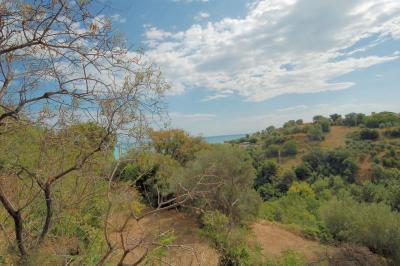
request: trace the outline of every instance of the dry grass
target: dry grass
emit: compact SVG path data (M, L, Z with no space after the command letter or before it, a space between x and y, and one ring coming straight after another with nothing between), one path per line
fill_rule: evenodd
M269 259L275 260L280 258L284 253L284 252L289 250L294 251L302 255L305 259L308 265L323 265L352 266L356 265L373 266L385 265L381 258L375 255L366 248L349 245L345 245L338 247L330 245L321 244L320 242L308 240L285 228L281 225L262 220L252 225L252 229L257 241L261 248L263 255Z
M165 211L146 217L141 223L141 229L134 223L130 224L125 234L126 242L133 246L140 239L143 232L146 240L144 242L148 243L154 241L155 236L167 232L172 232L176 239L168 249L167 254L157 265L213 265L218 265L219 259L218 253L212 248L207 238L200 236L198 226L195 220L187 215L172 210L170 211ZM140 248L129 254L124 263L133 263L137 261L145 251L145 248ZM114 235L115 239L118 239L118 235Z
M323 245L316 241L307 240L296 234L286 229L279 225L263 220L252 225L252 229L257 240L262 249L263 254L267 257L272 259L276 259L283 255L284 252L288 250L293 250L303 255L307 261L312 261L317 260L323 257L327 254L332 254L336 252L337 248L331 246Z
M322 143L321 145L323 148L332 149L340 147L345 145L346 136L350 133L351 133L357 130L359 128L354 128L342 126L333 126L332 125L330 133L326 135L325 139Z

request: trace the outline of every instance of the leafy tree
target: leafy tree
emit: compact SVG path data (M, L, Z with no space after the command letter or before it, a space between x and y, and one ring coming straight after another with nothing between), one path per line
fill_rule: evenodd
M283 145L282 150L282 155L286 156L290 156L298 154L297 153L297 142L294 140L290 140Z
M346 177L349 182L355 182L355 175L358 169L358 165L354 160L349 152L343 149L339 149L327 151L316 149L307 154L303 156L302 160L313 173L314 171L317 175L324 176L334 176L336 175Z
M309 178L311 175L312 171L308 165L306 164L300 164L295 168L295 172L297 179L301 180L305 180Z
M197 201L198 206L207 210L217 210L226 215L234 222L239 222L257 216L260 199L253 187L256 176L256 172L252 165L252 161L247 152L238 146L222 145L214 145L210 150L203 150L198 153L194 161L189 162L183 173L183 183L186 182L186 187L191 187L195 177L204 179L215 184L215 189L204 195L202 199Z
M381 112L379 113L374 113L369 116L364 117L363 121L365 125L369 128L378 128L389 127L400 124L400 118L396 113L388 112Z
M83 178L82 173L94 171L87 176L97 177L99 157L108 155L114 147L115 141L124 132L124 138L140 139L150 119L163 113L163 96L169 86L162 77L160 72L142 60L140 53L131 53L128 49L125 39L112 28L111 19L98 15L99 5L91 1L10 1L0 1L1 17L0 27L2 33L0 51L0 62L2 69L0 76L0 134L13 139L16 131L23 132L37 130L34 136L25 135L25 143L29 140L33 141L24 148L20 146L16 155L24 160L16 160L1 172L6 177L0 181L0 202L13 226L7 225L7 231L13 232L15 240L12 240L25 263L29 263L29 256L47 240L55 216L62 218L63 207L81 191L82 183L92 181L85 186L90 188L99 181L94 178ZM91 121L91 124L74 126L84 121ZM5 153L11 152L17 148L12 146L10 150L1 150ZM69 197L65 196L66 192L70 193ZM27 190L27 183L31 184ZM65 185L68 189L62 190Z
M310 126L307 131L307 135L309 139L309 140L314 141L322 141L324 138L323 132L321 126L322 125L316 124L311 126Z
M350 114L346 114L345 117L343 121L344 125L352 127L356 127L360 125L363 122L365 115L361 113L348 113Z
M174 187L175 183L175 179L181 168L179 162L171 158L170 156L152 152L144 151L138 151L134 149L125 155L122 163L120 163L115 175L120 181L126 181L134 186L138 187L144 198L146 198L151 205L156 206L158 201L165 201L171 198L175 193Z
M268 160L264 161L260 167L257 172L257 176L255 180L255 187L258 188L258 187L268 183L272 183L274 178L277 176L278 170L278 166L275 162Z
M281 147L279 145L275 144L271 144L265 148L265 156L268 158L278 157L280 155L281 151Z
M285 124L284 122L283 128L288 128L296 126L296 121L294 120L291 120L287 121Z
M314 124L321 126L322 131L326 133L330 131L331 122L330 121L328 118L321 116L316 116L313 118Z
M194 159L197 152L210 146L200 137L192 137L187 133L180 129L171 129L169 130L162 130L158 131L152 130L150 132L151 145L154 147L155 151L161 154L170 156L174 159L178 161L183 165L189 161Z
M330 118L333 124L338 125L340 125L342 122L342 115L336 113L331 115L330 114Z

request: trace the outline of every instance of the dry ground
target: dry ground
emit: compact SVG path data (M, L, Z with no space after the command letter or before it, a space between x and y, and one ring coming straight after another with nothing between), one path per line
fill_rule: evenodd
M357 130L359 128L354 128L342 126L333 126L332 125L330 133L326 135L325 139L322 143L322 147L331 149L340 147L345 145L346 136L350 133L351 133Z
M174 265L178 266L183 265L200 265L209 266L218 265L219 257L217 252L211 247L211 243L204 237L199 234L198 225L194 219L182 213L173 210L169 211L165 211L146 217L141 223L141 229L134 223L130 224L125 234L126 242L135 245L142 234L142 228L145 236L144 246L150 246L147 244L156 240L154 236L168 232L172 232L176 238L167 252L167 256L163 258L162 263L158 262L157 265ZM141 255L145 252L145 248L138 248L124 260L128 264L136 262ZM115 239L119 239L119 235L114 235Z
M257 240L262 249L264 256L271 258L279 258L286 250L293 250L303 255L307 261L312 261L317 260L325 256L336 252L337 248L331 246L323 245L316 241L307 240L294 233L289 231L281 226L267 221L260 221L252 225L252 229Z
M374 266L385 265L383 261L377 256L371 253L368 249L360 247L346 245L346 246L337 247L330 245L324 245L317 241L308 240L285 228L281 225L272 223L264 220L260 220L252 225L252 229L257 241L261 248L264 256L272 260L277 259L283 255L285 251L291 250L301 254L305 259L308 265L319 265L352 266Z

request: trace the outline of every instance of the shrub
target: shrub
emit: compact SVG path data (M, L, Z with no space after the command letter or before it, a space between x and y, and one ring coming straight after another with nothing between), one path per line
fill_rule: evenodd
M301 180L305 180L310 177L311 173L311 169L305 164L301 164L295 168L295 172L297 179Z
M220 260L220 264L223 265L241 266L262 265L260 250L252 249L247 243L247 238L250 232L248 230L238 227L233 227L230 223L230 219L223 214L217 211L207 212L203 215L202 220L203 227L201 232L212 240L216 248L221 255Z
M297 154L297 145L296 141L292 140L290 140L283 145L282 150L282 155L287 156L292 156Z
M272 183L273 179L276 178L278 171L278 166L275 162L268 160L262 163L258 170L256 179L255 180L255 187L258 188L258 187L268 183Z
M219 185L211 187L205 187L204 190L208 190L208 193L203 193L201 197L195 200L195 204L204 209L212 211L216 210L228 216L234 223L239 223L245 220L252 219L258 215L258 210L261 200L254 188L253 189L256 176L256 172L252 165L252 160L248 153L243 149L237 146L225 145L215 145L209 150L204 150L197 154L196 159L188 164L186 168L183 170L181 183L188 189L196 186L199 178L204 177L203 183L214 183Z
M377 130L368 129L364 129L360 131L359 134L361 140L377 140L379 137L379 131Z
M336 239L343 241L347 241L367 246L373 251L390 257L394 260L396 264L400 263L400 232L397 228L400 228L400 214L391 211L390 207L382 203L375 203L369 204L363 203L359 203L350 198L346 198L341 200L333 199L322 206L320 210L321 216L328 229Z
M358 126L362 123L365 116L364 114L360 113L348 113L350 114L346 114L344 119L343 122L344 125L353 127L354 126Z
M384 133L385 136L395 138L400 138L400 127L398 128L397 128L390 130L386 130Z
M347 150L342 149L338 149L329 151L325 151L317 149L303 156L302 161L307 165L310 170L318 175L323 176L341 176L346 177L348 182L354 182L355 175L358 169L358 165Z
M366 116L363 121L367 128L380 128L389 127L394 125L398 125L400 122L400 118L396 113L388 112L383 112L379 113L375 113L369 116Z
M309 140L314 141L322 141L324 138L323 132L321 126L322 125L317 124L309 127L307 131L307 135L309 139Z
M279 146L275 144L270 144L272 145L267 146L265 150L265 156L268 158L273 158L278 156L280 151L280 147Z
M260 213L262 218L293 226L299 230L304 235L311 238L319 238L328 239L329 237L326 233L322 223L318 219L317 214L317 210L319 207L319 202L313 195L314 193L307 183L298 183L292 185L287 195L273 201L266 202L262 205Z
M331 122L328 118L321 116L316 116L313 118L314 124L322 126L321 127L322 131L326 133L330 131Z

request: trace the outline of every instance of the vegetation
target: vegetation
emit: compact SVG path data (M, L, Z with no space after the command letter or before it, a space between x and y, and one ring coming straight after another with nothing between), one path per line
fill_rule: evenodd
M286 224L306 237L327 242L347 242L368 247L372 251L387 257L393 263L399 263L399 246L398 225L400 217L398 213L399 199L399 159L400 146L396 138L398 115L392 113L385 112L368 115L350 113L343 118L336 114L330 116L330 120L321 116L315 116L312 124L306 124L308 140L302 143L302 151L296 155L296 164L289 160L278 163L270 160L271 146L265 146L265 155L256 147L247 149L259 166L255 187L265 202L261 207L260 216L265 219ZM296 126L290 121L281 129L268 129L258 134L261 143L278 135L286 143L297 140L300 133L287 130ZM323 145L325 136L338 126L358 127L359 129L349 131L343 146L332 149ZM389 127L382 135L376 128ZM326 129L322 130L322 123L326 123Z
M156 215L172 210L180 211L213 245L218 254L221 265L303 265L308 262L301 254L288 250L279 259L266 256L254 240L252 228L257 219L265 219L283 224L307 238L330 244L350 244L364 247L383 258L388 265L400 265L400 115L389 111L367 115L359 113L333 114L328 117L317 115L310 124L301 119L287 121L282 128L270 127L230 143L213 145L180 129L153 129L151 118L162 121L165 110L163 98L169 87L159 71L141 60L141 54L128 52L124 38L112 30L111 19L90 13L97 8L92 1L77 1L76 5L65 1L7 1L0 3L0 26L2 34L0 52L0 195L0 265L128 265L150 265L161 264L177 240L179 232L150 227L149 221L158 219ZM331 141L338 129L348 134L333 145Z

